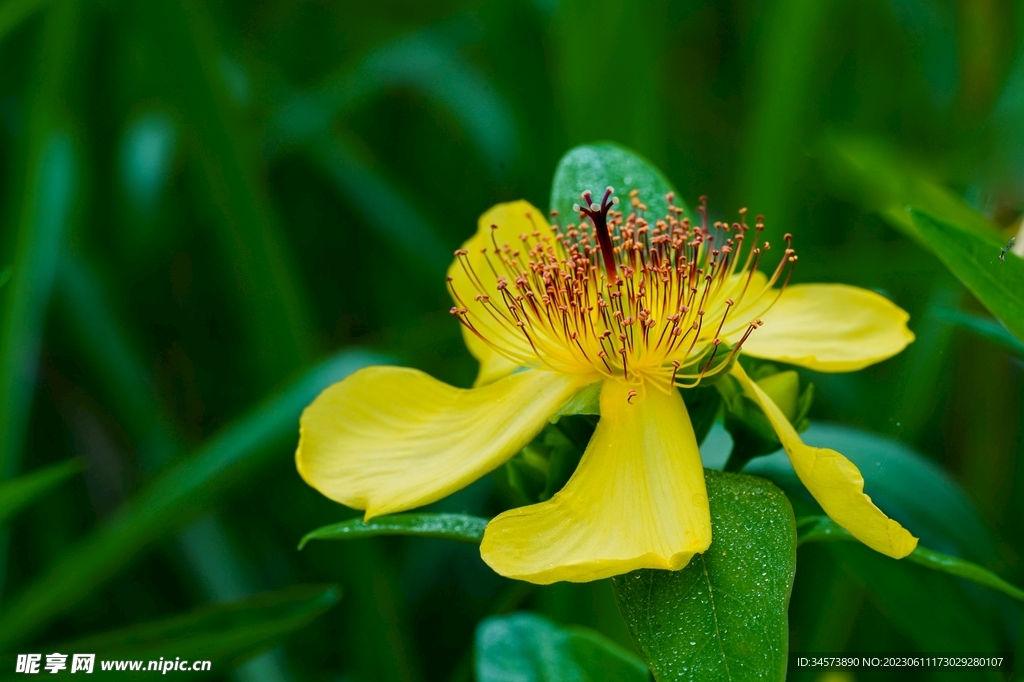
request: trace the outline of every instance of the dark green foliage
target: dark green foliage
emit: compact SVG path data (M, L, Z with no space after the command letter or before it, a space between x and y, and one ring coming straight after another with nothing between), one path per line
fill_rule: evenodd
M477 682L599 682L605 680L620 682L646 682L649 678L648 670L641 660L594 631L582 627L562 628L545 619L529 613L517 613L509 616L490 618L481 622L477 629L475 641L475 670Z

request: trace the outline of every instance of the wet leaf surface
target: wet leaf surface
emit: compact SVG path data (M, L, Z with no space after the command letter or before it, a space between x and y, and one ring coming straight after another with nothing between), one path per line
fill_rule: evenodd
M713 543L703 555L696 555L687 567L679 571L640 570L613 579L616 596L635 643L645 656L657 680L784 680L787 666L788 638L787 609L795 572L796 532L792 509L783 492L764 479L740 474L728 474L706 470L713 529Z

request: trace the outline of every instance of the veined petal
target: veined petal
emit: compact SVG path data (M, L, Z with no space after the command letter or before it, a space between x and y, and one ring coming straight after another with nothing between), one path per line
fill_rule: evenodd
M885 515L864 492L864 480L858 468L848 459L834 450L809 446L803 443L796 431L771 399L744 371L738 363L732 368L732 374L741 384L746 394L759 405L773 426L800 480L829 516L863 543L879 552L898 559L910 554L916 548L918 540L899 524Z
M366 518L416 507L438 500L463 487L502 464L534 438L548 420L586 383L585 378L534 370L516 373L486 386L470 390L452 387L417 370L393 367L369 367L326 389L303 413L300 422L300 439L296 457L298 471L306 482L331 499L351 507L366 510Z
M466 345L482 364L476 384L480 385L510 373L518 366L525 366L536 359L528 340L517 328L503 301L478 299L478 295L496 296L497 292L497 279L500 274L506 276L512 289L514 277L505 272L500 256L494 253L496 243L502 249L507 244L514 250L523 251L521 234L533 239L531 235L536 232L546 235L551 231L543 212L522 200L495 205L480 217L476 234L462 245L467 254L457 258L447 270L455 305L468 309L467 318L488 342L464 327L465 334L473 336L474 341ZM500 348L502 353L495 352L494 348ZM502 316L510 319L503 323Z
M675 389L668 394L652 389L628 402L629 385L615 380L606 380L601 391L601 420L577 469L564 488L546 502L508 511L490 521L481 544L481 556L500 575L541 584L564 580L578 582L595 580L642 568L682 569L695 553L705 552L711 541L710 512L698 446L683 400Z
M886 359L898 353L914 340L914 335L907 327L908 314L883 296L861 288L838 284L806 284L787 287L777 302L761 316L764 325L752 333L743 346L743 352L753 356L799 365L822 372L839 372L854 371Z

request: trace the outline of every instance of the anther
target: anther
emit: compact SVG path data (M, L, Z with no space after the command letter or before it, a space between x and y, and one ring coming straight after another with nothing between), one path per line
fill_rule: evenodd
M630 390L627 395L627 403L632 404L632 400L637 396L637 391L635 390Z

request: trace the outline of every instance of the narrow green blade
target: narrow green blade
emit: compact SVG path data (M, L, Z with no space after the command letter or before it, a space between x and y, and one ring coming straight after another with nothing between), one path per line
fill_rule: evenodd
M328 540L355 539L383 535L404 535L444 539L474 544L480 544L488 520L482 518L464 514L444 513L411 513L389 515L375 518L367 522L357 518L319 528L305 535L299 543L300 550L311 540Z
M906 559L919 565L957 577L965 579L1001 592L1020 601L1024 601L1024 590L1012 585L990 571L972 562L928 549L919 545ZM856 542L856 539L827 516L802 517L797 521L798 533L798 544L836 540Z
M7 482L0 483L0 527L17 513L36 499L75 474L79 473L83 467L81 461L77 459L72 459L33 472Z

